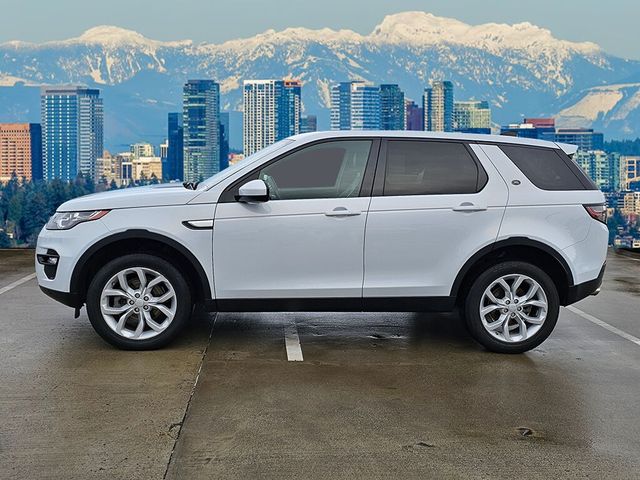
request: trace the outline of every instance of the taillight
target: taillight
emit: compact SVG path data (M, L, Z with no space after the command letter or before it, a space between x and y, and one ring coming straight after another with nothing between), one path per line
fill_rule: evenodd
M607 212L606 208L604 204L593 204L589 205L583 205L588 214L594 219L601 222L606 224L607 218Z

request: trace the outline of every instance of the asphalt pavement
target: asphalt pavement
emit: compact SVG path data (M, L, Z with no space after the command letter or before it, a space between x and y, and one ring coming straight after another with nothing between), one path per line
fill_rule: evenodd
M311 478L639 478L640 473L640 259L610 254L602 293L563 310L553 336L532 352L515 356L488 353L472 342L456 314L199 314L177 342L162 350L150 352L123 352L106 345L93 331L84 312L75 320L72 311L41 294L33 278L33 251L0 251L0 478L112 479Z

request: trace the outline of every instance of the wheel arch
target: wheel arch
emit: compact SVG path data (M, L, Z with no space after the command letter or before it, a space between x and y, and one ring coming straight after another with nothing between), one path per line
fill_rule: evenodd
M211 299L211 288L208 278L202 265L194 255L182 244L175 240L164 235L141 229L131 229L111 235L102 239L94 244L84 252L76 263L70 281L70 291L78 295L82 303L85 301L87 289L92 277L105 263L125 253L147 253L154 254L171 263L184 274L189 285L192 290L195 301L205 301Z
M481 272L492 265L505 261L512 260L526 261L540 267L550 276L558 291L562 305L567 304L569 291L574 284L574 278L568 263L556 249L542 242L525 237L514 237L496 242L479 250L468 259L460 270L452 286L451 294L459 303L463 297L462 293L466 291Z

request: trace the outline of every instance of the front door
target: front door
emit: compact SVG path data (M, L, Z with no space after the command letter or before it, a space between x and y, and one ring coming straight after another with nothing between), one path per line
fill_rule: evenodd
M263 179L269 188L269 200L263 203L249 204L233 200L233 195L223 194L215 212L213 254L216 297L221 309L233 309L233 300L243 300L242 309L251 309L251 300L273 300L272 307L279 309L302 309L306 300L310 300L308 309L332 307L321 299L336 298L360 303L362 294L364 234L370 191L362 191L367 164L375 161L374 141L367 139L327 141L304 147L266 164L244 177L240 184L255 178ZM271 309L268 305L255 301L256 309ZM239 186L237 181L232 190Z

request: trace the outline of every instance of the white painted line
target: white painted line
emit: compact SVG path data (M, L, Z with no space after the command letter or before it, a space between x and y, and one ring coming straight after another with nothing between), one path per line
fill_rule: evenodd
M303 356L300 344L297 328L295 322L292 322L285 326L284 330L285 340L285 344L287 355L288 361L303 361Z
M32 273L4 287L0 288L0 295L5 293L22 284L27 282L36 277L36 273Z
M587 313L573 306L568 306L567 309L589 321L627 340L628 340L637 345L640 346L640 339L621 330L603 321L598 318Z

